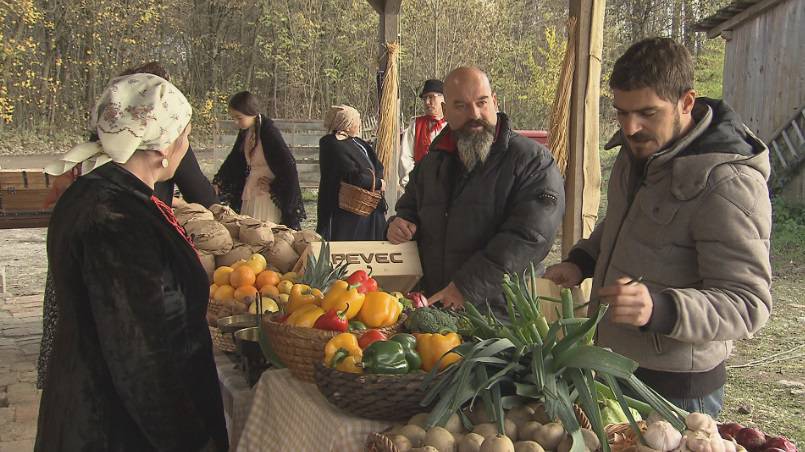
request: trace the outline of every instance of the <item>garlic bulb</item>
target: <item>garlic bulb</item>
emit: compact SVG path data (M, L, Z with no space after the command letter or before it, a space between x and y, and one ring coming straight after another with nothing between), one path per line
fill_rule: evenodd
M648 446L656 450L665 451L670 451L676 449L679 445L683 435L678 431L667 421L660 421L648 425L647 429L643 436Z

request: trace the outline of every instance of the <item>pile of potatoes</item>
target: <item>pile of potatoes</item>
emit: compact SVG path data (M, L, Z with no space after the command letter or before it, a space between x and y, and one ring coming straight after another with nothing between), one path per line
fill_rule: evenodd
M549 419L542 404L534 403L509 410L505 415L503 435L498 432L497 425L484 411L480 404L466 414L474 425L471 431L466 430L457 414L452 415L444 427L435 427L425 430L428 413L415 415L404 425L397 425L384 434L390 438L400 452L568 452L572 444L572 440L560 423ZM600 442L592 430L582 429L587 451L592 452L600 449Z
M268 268L282 274L291 271L301 255L310 243L321 241L321 237L312 230L295 231L285 226L268 222L264 222L248 216L239 214L227 206L216 204L207 209L199 204L185 202L178 198L174 198L173 205L175 215L179 223L191 237L198 251L199 257L211 281L215 269L222 266L230 266L241 260L248 260L255 252L263 255L268 263Z

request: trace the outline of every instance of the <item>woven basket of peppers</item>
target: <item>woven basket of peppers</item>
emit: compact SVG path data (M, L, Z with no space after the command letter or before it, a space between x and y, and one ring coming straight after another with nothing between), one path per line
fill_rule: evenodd
M332 338L325 346L323 358L315 364L315 377L318 388L331 404L348 413L370 419L392 421L406 419L425 410L420 404L430 386L438 383L442 377L438 376L427 386L425 381L429 371L438 365L441 370L460 359L458 355L448 352L454 347L461 344L461 338L456 333L440 334L411 334L401 333L386 335L375 330L369 330L363 334L343 333Z
M336 281L325 294L309 292L296 294L292 291L285 315L263 316L262 327L268 338L272 348L283 363L297 379L308 382L314 382L314 363L323 361L325 344L334 337L350 328L350 323L359 325L363 328L373 327L390 336L398 331L406 317L401 311L397 298L387 293L378 291L365 293L359 293L345 281ZM309 300L304 297L315 296L319 299Z

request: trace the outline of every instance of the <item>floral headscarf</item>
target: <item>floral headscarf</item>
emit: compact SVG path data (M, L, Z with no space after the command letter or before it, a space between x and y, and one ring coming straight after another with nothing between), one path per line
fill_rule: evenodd
M99 141L78 144L57 161L46 166L45 172L52 175L61 175L80 163L83 175L111 161L125 164L137 150L161 150L173 143L182 133L190 121L192 114L192 108L183 94L171 83L155 75L140 73L114 78L104 91L91 112L90 127L98 133Z
M325 116L324 121L324 125L327 131L339 135L350 136L348 131L356 125L358 126L357 136L361 135L361 124L360 113L354 108L347 105L338 105L330 107Z

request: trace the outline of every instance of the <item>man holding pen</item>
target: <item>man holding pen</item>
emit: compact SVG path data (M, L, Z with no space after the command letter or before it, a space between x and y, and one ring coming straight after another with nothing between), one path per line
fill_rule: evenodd
M620 129L605 147L621 147L609 181L607 215L591 234L572 249L566 261L549 268L544 276L563 286L577 285L586 277L593 277L592 313L603 302L610 306L598 329L597 343L635 360L641 365L635 375L673 403L688 411L701 411L717 417L723 402L726 366L733 340L750 337L766 323L771 311L769 246L771 210L766 181L770 172L768 148L745 127L736 113L723 101L696 97L693 88L693 63L685 47L668 38L651 38L634 44L616 62L609 82Z

